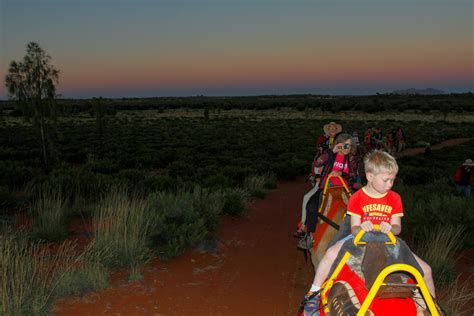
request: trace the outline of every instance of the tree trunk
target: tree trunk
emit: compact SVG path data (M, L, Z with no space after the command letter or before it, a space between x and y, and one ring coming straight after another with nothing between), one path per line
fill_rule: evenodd
M48 163L46 147L46 143L44 129L44 118L43 113L40 113L40 117L39 121L40 127L40 133L42 150L43 162L44 166L47 171L48 168Z

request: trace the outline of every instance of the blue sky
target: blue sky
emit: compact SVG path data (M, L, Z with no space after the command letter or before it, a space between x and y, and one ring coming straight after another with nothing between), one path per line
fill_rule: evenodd
M105 97L135 97L205 95L242 95L307 93L336 94L371 94L407 88L435 88L450 92L474 91L473 1L454 0L448 1L431 0L409 1L374 0L292 1L234 1L228 0L212 1L190 0L158 1L144 0L89 0L0 0L1 28L0 99L7 98L3 79L12 60L20 60L25 54L27 42L36 41L52 58L52 63L61 71L58 92L64 97L74 98Z

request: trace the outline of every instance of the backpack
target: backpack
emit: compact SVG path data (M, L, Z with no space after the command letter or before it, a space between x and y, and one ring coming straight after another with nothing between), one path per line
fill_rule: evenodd
M461 168L459 168L455 170L454 175L454 180L456 183L460 183L461 181Z

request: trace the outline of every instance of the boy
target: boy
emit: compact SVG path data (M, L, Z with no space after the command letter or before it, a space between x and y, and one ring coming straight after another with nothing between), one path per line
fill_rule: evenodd
M323 282L327 279L331 266L338 254L344 242L357 234L361 229L367 232L374 231L374 224L379 224L380 231L384 233L391 231L394 235L398 235L401 231L401 218L403 215L403 208L400 196L395 192L391 190L398 170L398 166L396 160L386 152L375 150L366 155L364 159L364 163L367 181L367 185L353 194L349 200L347 213L351 215L351 234L338 242L333 246L329 248L319 264L311 287L307 297L311 297L314 293L319 291ZM425 282L433 298L435 297L435 289L430 266L414 254L413 255L423 270ZM319 298L318 295L311 298L305 306L305 312L313 312L319 309Z

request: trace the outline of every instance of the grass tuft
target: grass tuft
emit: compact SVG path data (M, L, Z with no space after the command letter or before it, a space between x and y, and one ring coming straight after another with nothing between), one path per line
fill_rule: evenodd
M33 218L33 234L35 237L49 241L62 241L67 237L68 233L65 221L67 208L67 201L62 194L61 191L56 191L43 186L43 188L35 202L33 204L30 210L30 214Z
M126 190L119 188L113 188L101 201L97 211L94 215L94 228L96 235L96 240L90 251L109 254L102 258L104 265L111 267L127 267L140 266L144 265L148 258L149 252L147 245L147 238L150 227L150 223L145 213L146 205L146 200L135 194L129 194Z

